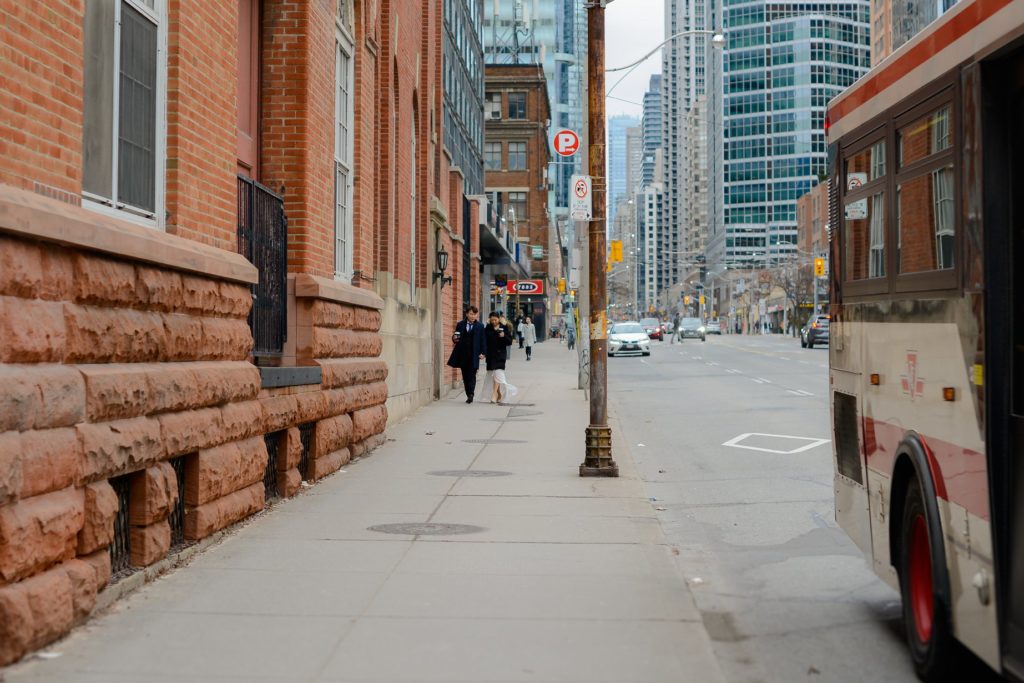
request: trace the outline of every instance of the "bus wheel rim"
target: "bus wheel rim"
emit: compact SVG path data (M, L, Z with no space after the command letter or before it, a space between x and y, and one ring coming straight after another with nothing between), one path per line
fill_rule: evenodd
M928 644L932 634L934 613L932 563L926 523L923 514L917 514L912 523L909 553L910 559L910 598L915 629L919 640L922 644Z

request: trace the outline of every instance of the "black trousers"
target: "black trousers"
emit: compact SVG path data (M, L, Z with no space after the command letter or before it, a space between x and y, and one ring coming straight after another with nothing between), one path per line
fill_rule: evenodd
M477 373L477 369L471 366L462 366L461 369L465 392L468 398L472 398L475 393Z

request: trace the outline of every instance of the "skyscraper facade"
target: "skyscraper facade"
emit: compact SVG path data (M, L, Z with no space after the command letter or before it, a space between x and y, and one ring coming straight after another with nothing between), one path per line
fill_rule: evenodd
M609 117L608 122L608 187L609 225L614 222L617 205L622 198L626 196L629 190L627 186L628 162L627 147L627 131L640 123L637 118L625 114Z
M640 186L640 179L643 155L643 133L641 124L626 129L626 170L625 187L620 199L632 199L632 196Z
M891 50L894 51L912 38L930 23L953 6L958 0L891 0L892 8L891 39Z
M482 154L484 129L483 122L484 67L483 48L480 39L483 5L482 0L445 0L443 16L443 92L444 144L452 156L452 164L460 168L465 178L465 194L480 195L484 189L483 160Z
M827 103L869 69L869 0L826 0L811 4L790 0L742 0L723 7L723 19L727 43L723 57L723 97L720 127L722 158L720 229L713 230L707 249L709 263L743 264L770 263L796 252L796 203L826 172L825 112Z
M686 262L693 259L697 245L687 243L691 208L687 205L690 182L688 161L695 153L695 141L690 139L686 123L689 112L706 91L708 71L707 66L712 50L711 29L720 0L665 0L665 36L672 39L662 51L662 143L664 151L663 194L665 202L663 228L659 237L661 279L672 284L678 281Z
M547 81L552 113L551 128L570 128L582 137L584 117L586 54L586 10L582 3L566 0L497 0L486 5L482 33L485 61L489 64L542 64ZM586 158L583 153L568 159L558 159L549 173L553 192L550 206L555 216L567 216L570 178L575 173L585 173Z
M640 184L641 188L661 179L660 171L656 176L656 161L657 153L662 147L662 113L661 74L653 74L650 79L648 88L643 97L642 131L643 147Z

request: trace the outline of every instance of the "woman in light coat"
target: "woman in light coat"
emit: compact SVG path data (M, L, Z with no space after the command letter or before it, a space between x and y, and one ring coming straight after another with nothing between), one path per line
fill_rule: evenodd
M526 351L526 359L531 361L532 351L532 347L536 342L536 330L531 316L525 316L519 326L518 333L522 335L523 341Z

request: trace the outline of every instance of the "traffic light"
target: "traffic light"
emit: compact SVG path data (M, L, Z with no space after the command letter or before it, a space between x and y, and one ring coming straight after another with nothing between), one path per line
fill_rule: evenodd
M623 245L621 240L611 240L610 245L610 262L623 262Z
M702 307L705 303L705 297L703 294L699 296L699 303Z
M684 298L684 305L689 305L691 300L691 298L689 295L685 295Z
M825 259L821 257L814 258L814 273L816 277L821 277L825 276Z
M566 278L559 278L557 286L557 291L561 294L566 294Z

